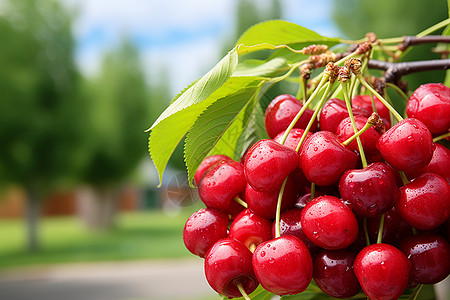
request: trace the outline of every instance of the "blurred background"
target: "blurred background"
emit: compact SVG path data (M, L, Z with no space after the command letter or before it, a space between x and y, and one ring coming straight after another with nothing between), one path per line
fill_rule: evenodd
M194 190L187 187L181 148L176 151L164 175L162 187L157 189L157 175L147 152L148 134L144 132L180 90L205 73L232 47L240 34L251 25L269 19L282 19L299 24L323 35L357 39L373 30L380 38L415 34L447 17L446 0L409 1L371 0L214 0L162 0L0 0L0 299L217 299L203 277L202 261L185 250L182 240L182 231L185 221L191 213L201 207ZM431 72L425 75L410 77L410 88L423 82L443 81L443 72ZM408 53L407 59L433 58L428 45Z

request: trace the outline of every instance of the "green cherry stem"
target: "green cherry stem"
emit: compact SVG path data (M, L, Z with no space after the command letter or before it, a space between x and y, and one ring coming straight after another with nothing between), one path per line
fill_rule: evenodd
M371 85L367 83L365 79L363 78L361 74L355 74L355 75L367 89L377 97L389 110L395 117L398 121L400 121L404 118L389 104L389 102L382 97Z
M450 137L450 132L447 133L434 138L433 141L435 143L448 137Z
M368 233L367 222L367 218L364 218L363 222L364 234L365 236L366 246L369 246L371 244L370 241L369 235Z
M246 208L248 208L248 206L246 202L238 197L235 197L234 200L241 205Z
M276 210L275 229L275 238L281 237L280 236L280 222L281 208L281 204L284 191L287 180L287 178L286 178L281 186L281 187L278 198Z
M323 105L328 96L329 92L331 88L332 85L329 81L329 83L326 87L326 89L318 105L314 111L313 115L308 123L307 127L306 127L302 136L295 150L298 153L301 147L301 146L306 138L307 135L314 122L317 117L318 113L320 109Z
M311 193L310 198L311 200L315 198L315 189L316 185L312 182L311 183L311 190L310 195Z
M403 185L409 184L410 183L405 174L403 171L399 171L399 172Z
M410 299L412 300L416 300L423 286L423 284L420 284L411 296Z
M345 101L349 115L355 134L358 132L352 110L351 104L348 93L347 86L347 82L341 82L341 84ZM358 135L356 138L361 158L363 168L367 167L367 162L363 148L363 147L360 139Z
M377 240L377 244L380 244L382 241L382 236L384 224L385 216L385 214L382 214L380 220L379 228L378 231Z
M409 100L409 97L407 96L403 90L402 90L396 85L392 83L388 82L386 82L386 86L391 88L394 89L404 100L406 104Z
M348 146L351 142L362 134L368 129L372 126L374 125L368 121L364 126L363 128L362 128L352 136L343 142L341 143L344 144L346 146Z
M295 125L301 116L308 107L318 93L319 91L326 82L328 80L328 76L324 75L321 80L319 84L308 99L304 104L300 111L297 114L291 122L281 140L281 144L284 145L289 133Z
M236 285L242 296L245 300L251 300L251 299L245 291L245 289L243 287L241 282L237 280Z

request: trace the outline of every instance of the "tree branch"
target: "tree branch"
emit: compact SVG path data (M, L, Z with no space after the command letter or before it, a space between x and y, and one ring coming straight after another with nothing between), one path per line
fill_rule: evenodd
M410 46L413 45L431 43L450 43L450 36L432 35L428 35L426 36L421 37L411 36L405 36L404 39L403 43L398 45L399 50L404 51Z

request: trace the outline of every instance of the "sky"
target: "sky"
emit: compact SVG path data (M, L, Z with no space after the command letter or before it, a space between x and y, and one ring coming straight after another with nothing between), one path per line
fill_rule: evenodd
M167 68L169 77L172 96L196 79L208 71L220 58L220 52L225 41L232 36L237 0L126 0L61 0L77 11L74 32L77 42L76 58L82 72L88 76L94 76L99 68L102 54L115 45L125 35L129 35L139 48L145 70L150 80L157 77L162 68ZM334 36L339 35L338 31L332 21L331 14L332 0L281 0L283 19L301 25L326 36ZM257 0L262 7L270 2L264 0Z

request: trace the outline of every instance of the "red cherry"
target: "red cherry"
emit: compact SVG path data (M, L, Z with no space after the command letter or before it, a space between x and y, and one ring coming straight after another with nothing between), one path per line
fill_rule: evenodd
M417 177L410 183L400 188L401 195L395 206L396 210L402 218L413 227L424 230L430 230L436 228L447 221L450 215L450 186L441 176L431 173L425 173Z
M258 246L253 254L253 265L254 271L262 287L273 294L282 295L298 294L304 291L308 286L312 278L313 269L311 256L307 248L303 242L295 236L289 235L285 235L278 238L262 243Z
M267 108L265 112L265 127L269 137L273 138L282 131L287 129L291 122L295 117L298 112L302 109L303 105L298 99L291 95L283 94L285 95L280 95L273 99ZM310 120L314 113L314 111L308 108L307 108L294 126L294 128L306 128ZM317 130L317 121L315 121L312 126L311 129L313 132Z
M450 184L450 168L447 166L450 166L450 150L443 145L437 143L431 160L429 164L423 168L414 170L410 172L406 173L407 178L411 180L421 174L426 173L433 173L437 174L441 176Z
M390 210L394 205L400 194L396 182L396 177L392 169L384 163L379 162L368 165L365 169L354 169L345 171L340 180L339 189L342 199L347 200L351 203L353 211L358 214L365 217L373 217L378 216Z
M298 155L295 151L280 144L272 140L266 140L261 140L252 147L247 154L244 165L245 174L247 181L256 191L265 192L272 192L280 188L281 185L288 175L294 171L298 164Z
M388 244L381 243L368 246L359 252L354 262L354 271L362 288L367 297L371 299L398 299L407 287L408 283L410 268L410 263L407 257L398 249Z
M206 254L204 267L205 269L205 276L210 286L217 292L230 298L239 297L242 295L237 287L237 283L241 283L246 293L249 294L255 290L258 285L258 282L254 274L252 266L252 253L241 243L235 240L226 238L216 242Z
M378 140L377 147L380 151L382 156L390 165L399 170L406 172L408 172L425 167L431 160L435 146L433 142L431 134L425 125L420 120L409 118L401 121L383 134Z
M212 247L214 243L223 238L227 237L228 231L228 214L219 210L211 208L203 208L191 215L185 224L183 232L183 240L186 247L190 252L204 258L208 250Z
M307 203L301 213L301 224L304 233L312 242L320 247L331 250L343 249L353 243L356 239L358 235L358 224L355 216L351 210L338 198L333 196L320 196Z
M304 132L304 129L297 128L293 128L289 133L284 144L284 146L285 146L295 151L299 143ZM273 140L281 144L282 137L284 136L286 130L285 130L281 132L273 139ZM313 133L309 131L306 136L306 141L312 134Z
M410 286L414 286L418 284L435 284L446 278L450 272L450 246L447 240L440 235L427 232L411 236L401 242L399 247L412 263L410 282Z
M336 298L349 298L354 296L359 292L361 288L357 278L353 270L353 265L356 255L351 251L344 249L342 250L323 250L314 257L313 264L313 275L314 281L324 293Z
M320 127L322 131L329 131L335 133L338 126L340 122L344 119L349 116L347 108L345 102L336 98L334 98L327 101L323 107L320 114L319 121ZM369 117L370 113L366 110L359 108L353 108L352 111L355 116L362 116Z
M198 190L200 198L205 204L206 206L223 210L228 212L230 209L231 203L237 195L244 191L246 185L244 173L244 170L241 163L235 161L231 161L221 161L214 165L206 171L200 181Z
M410 98L407 104L406 110L408 117L417 119L423 122L428 128L432 134L438 134L446 132L450 127L450 88L440 83L430 83L422 85L416 89Z
M358 108L364 109L370 113L370 114L373 113L373 109L372 104L371 95L357 95L352 99L352 103L353 107ZM389 110L377 97L373 96L375 104L375 106L380 117L386 120L390 120L390 114Z
M281 186L276 190L272 192L267 193L259 192L254 189L248 184L245 190L245 198L249 209L258 215L267 219L271 219L275 218L276 214L276 208L280 190ZM297 186L294 180L289 176L286 183L281 204L281 212L282 212L290 208L293 208L296 202L298 193Z
M308 180L320 186L327 186L338 182L345 170L356 168L358 158L356 154L341 144L338 140L337 136L330 132L326 131L321 131L312 135L303 145L300 154L300 166Z
M233 160L229 157L224 155L211 155L213 156L206 157L198 167L194 177L196 185L199 186L199 183L203 175L210 167L219 162L223 160Z
M380 136L380 134L372 127L371 127L359 136L366 156L370 157L374 157L380 154L376 146L376 144ZM336 133L338 138L340 142L344 142L355 134L351 120L349 116L341 121L337 128ZM361 116L354 116L355 123L358 130L362 129L365 125L368 119L368 118ZM359 149L355 138L347 147L354 151L359 152Z
M235 218L230 227L229 238L235 239L242 243L248 248L256 246L263 242L272 238L271 227L272 229L272 222L251 212L249 209L245 209Z
M301 222L301 208L294 208L286 211L281 214L280 219L280 234L281 236L289 234L297 237L302 240L311 253L317 252L320 248L309 240L304 233L302 229ZM275 227L277 223L273 222L272 231L272 235L275 236Z

